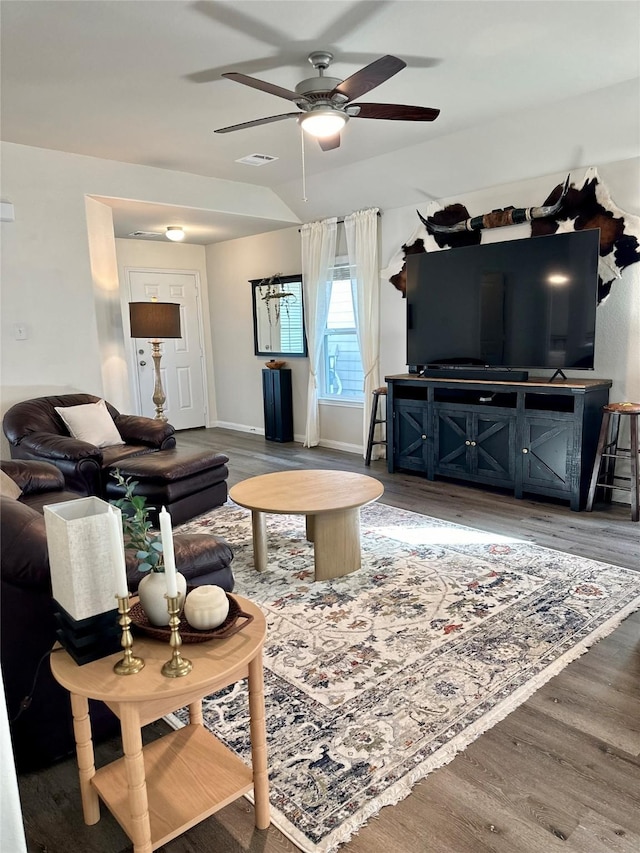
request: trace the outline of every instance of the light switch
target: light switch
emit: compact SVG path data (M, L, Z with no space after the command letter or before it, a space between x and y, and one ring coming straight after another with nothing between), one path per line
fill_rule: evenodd
M15 340L26 340L28 337L27 326L22 323L15 323L13 327Z

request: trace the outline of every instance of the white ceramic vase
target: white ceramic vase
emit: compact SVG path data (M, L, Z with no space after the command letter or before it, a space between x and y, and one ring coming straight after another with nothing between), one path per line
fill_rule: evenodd
M157 627L167 626L169 622L168 603L166 596L166 582L164 572L149 571L139 583L138 592L141 605L150 623ZM187 584L186 579L180 572L176 573L178 591L181 596L181 604L183 607L185 601Z

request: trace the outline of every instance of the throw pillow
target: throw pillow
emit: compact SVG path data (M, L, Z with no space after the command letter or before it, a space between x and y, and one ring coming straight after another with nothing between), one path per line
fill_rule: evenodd
M21 496L22 491L16 482L3 471L0 468L0 495L16 500Z
M65 423L72 437L100 448L115 445L120 445L124 443L107 408L104 400L97 401L99 402L67 407L55 407L56 411Z

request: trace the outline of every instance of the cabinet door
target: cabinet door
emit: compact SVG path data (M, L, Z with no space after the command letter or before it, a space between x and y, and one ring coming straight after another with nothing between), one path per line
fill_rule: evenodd
M563 495L574 490L576 474L570 460L579 458L574 452L574 443L575 427L573 417L558 415L554 417L549 415L535 416L528 415L524 418L523 445L521 449L522 465L522 487L542 494Z
M515 482L515 450L516 419L513 414L499 414L495 413L473 414L471 435L472 449L472 465L471 472L479 481L498 485L513 486Z
M514 449L515 445L515 414L492 411L465 411L444 407L437 407L435 419L435 471L443 476L462 477L495 485L512 486L515 481Z
M440 406L435 406L434 411L434 443L435 473L445 476L458 477L465 477L471 473L471 418L466 411Z
M429 406L419 401L396 400L394 408L393 420L394 428L394 439L393 443L395 467L423 472L432 477L429 464L432 444L430 437Z

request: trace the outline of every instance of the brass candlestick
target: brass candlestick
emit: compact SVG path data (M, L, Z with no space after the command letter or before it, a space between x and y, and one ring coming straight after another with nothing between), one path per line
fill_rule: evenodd
M134 674L140 671L145 665L144 659L132 655L133 640L130 629L131 619L129 616L130 606L130 600L128 595L125 597L116 596L118 602L119 624L122 629L121 645L124 650L124 657L113 666L114 672L119 675L125 675Z
M192 662L181 657L180 650L182 643L178 628L179 624L180 603L180 592L176 597L166 596L168 604L168 610L170 617L169 625L171 632L169 643L172 649L172 658L164 664L161 671L164 676L169 677L179 677L187 675L192 670Z

